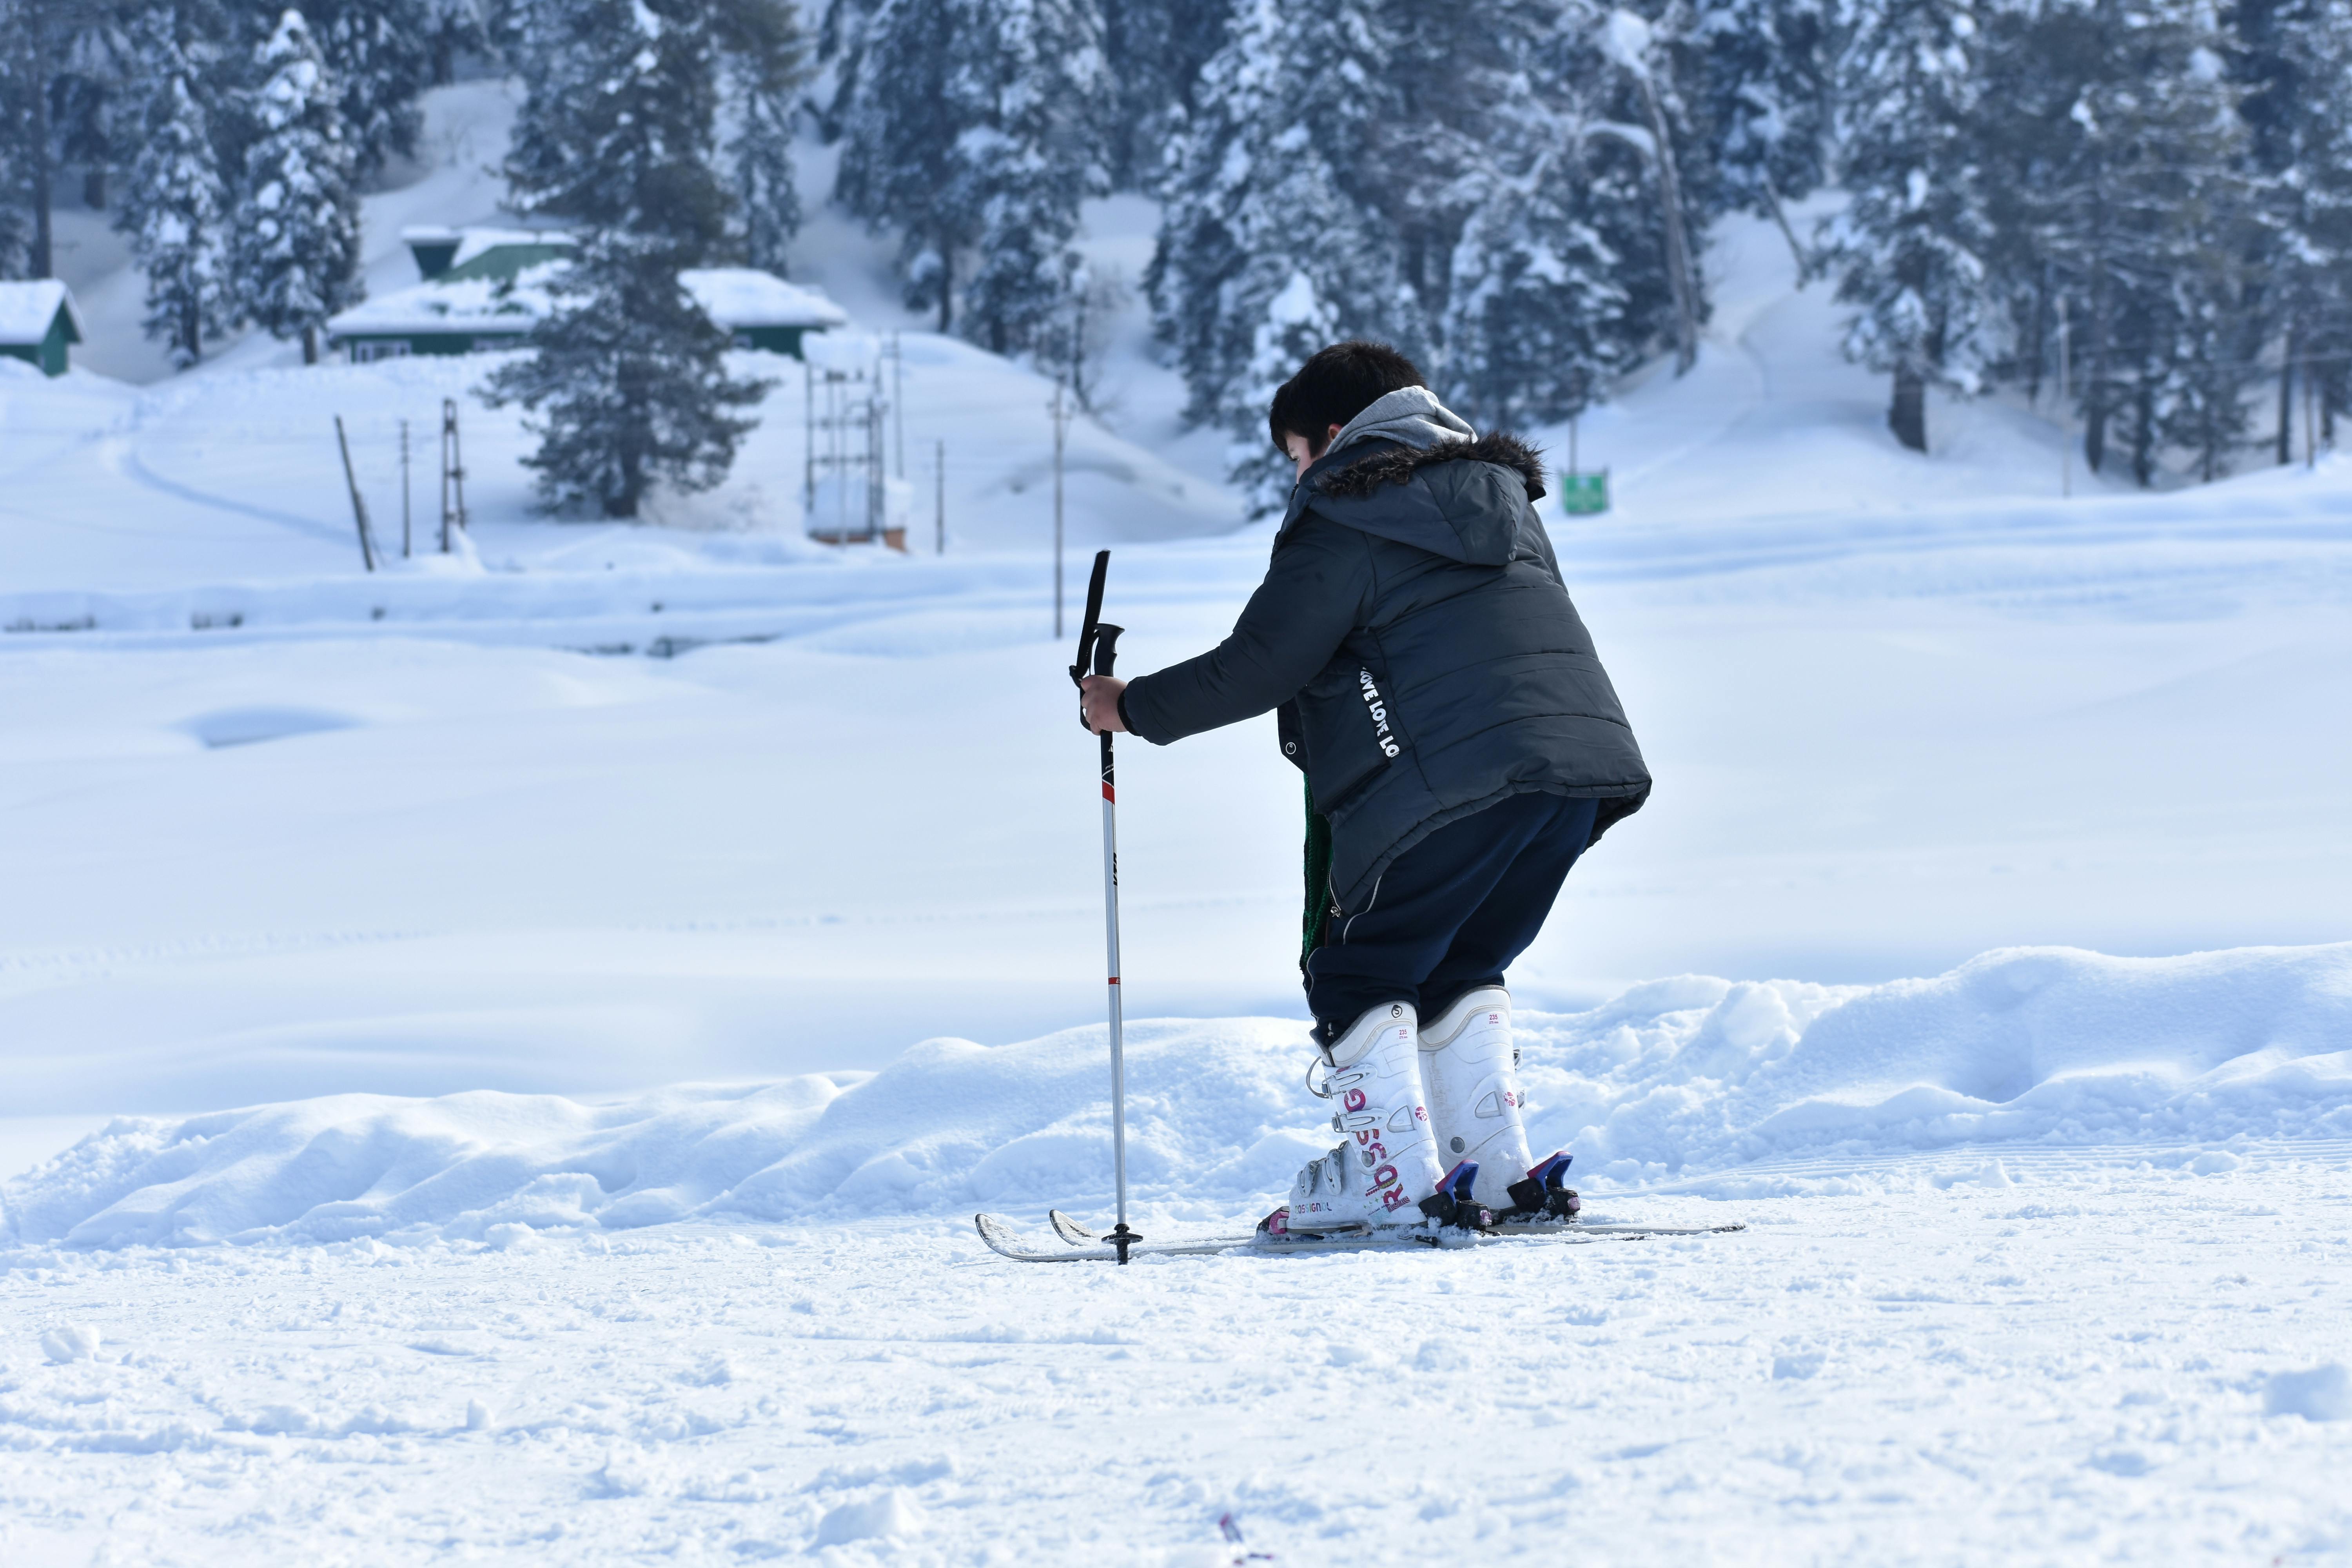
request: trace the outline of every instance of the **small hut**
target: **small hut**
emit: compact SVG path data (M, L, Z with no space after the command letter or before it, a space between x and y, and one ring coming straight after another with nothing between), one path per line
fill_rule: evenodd
M62 280L49 279L0 283L0 353L28 362L51 377L63 375L68 368L68 346L85 340L72 296Z
M425 281L355 306L328 322L330 341L356 363L425 354L456 354L520 347L527 333L554 308L548 288L577 254L574 238L560 232L413 227L402 231ZM805 334L846 324L846 313L819 291L746 268L684 269L679 281L715 322L730 332L736 347L771 351L800 359Z

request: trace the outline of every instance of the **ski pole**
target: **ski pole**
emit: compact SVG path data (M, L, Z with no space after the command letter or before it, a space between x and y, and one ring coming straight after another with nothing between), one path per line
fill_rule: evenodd
M1117 1226L1106 1238L1117 1250L1118 1264L1129 1263L1129 1247L1142 1239L1128 1225L1124 1135L1124 1078L1115 807L1116 804L1112 733L1107 729L1099 734L1100 783L1102 797L1108 1018L1112 1079ZM1086 675L1111 677L1121 627L1099 621L1109 551L1098 551L1093 566L1076 661L1069 668L1074 683L1082 687Z

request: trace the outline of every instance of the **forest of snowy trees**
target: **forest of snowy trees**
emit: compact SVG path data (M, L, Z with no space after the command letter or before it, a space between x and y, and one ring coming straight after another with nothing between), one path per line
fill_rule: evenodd
M1689 365L1707 311L1703 247L1712 219L1739 210L1768 219L1851 313L1846 351L1887 375L1894 437L1925 450L1929 389L2017 388L2074 421L2089 464L2148 481L2168 462L2210 479L2257 453L2284 460L2299 420L2327 436L2352 401L2352 0L1492 0L1469 7L1368 0L835 0L804 12L788 0L314 0L299 11L235 0L0 0L0 277L48 272L51 211L68 175L123 229L149 281L149 329L184 364L244 322L316 348L320 324L357 295L357 195L416 143L419 93L467 65L518 79L526 97L508 171L518 209L578 231L583 258L532 364L502 372L496 389L552 421L542 459L551 499L631 508L649 474L694 482L725 468L754 388L731 379L674 285L678 268L731 262L787 271L804 200L829 200L891 240L907 305L982 345L1083 384L1088 324L1110 298L1076 255L1084 202L1129 190L1161 204L1160 246L1142 286L1194 417L1235 434L1238 474L1265 499L1280 483L1260 422L1271 387L1314 345L1355 333L1395 342L1474 422L1528 426L1572 416L1652 354ZM790 147L810 134L839 143L835 188L798 192ZM1819 226L1790 208L1831 185L1848 199Z

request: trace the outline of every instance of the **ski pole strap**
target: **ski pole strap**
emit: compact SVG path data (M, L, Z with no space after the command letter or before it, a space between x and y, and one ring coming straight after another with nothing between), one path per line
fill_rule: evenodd
M1092 569L1075 661L1068 668L1074 685L1081 685L1088 673L1108 675L1108 668L1097 664L1097 643L1101 632L1100 613L1105 586L1109 551L1106 549L1097 552Z
M1316 811L1310 782L1305 784L1306 827L1303 867L1305 900L1302 921L1302 944L1299 965L1304 975L1311 954L1325 943L1333 908L1329 886L1332 855L1332 839L1328 818Z

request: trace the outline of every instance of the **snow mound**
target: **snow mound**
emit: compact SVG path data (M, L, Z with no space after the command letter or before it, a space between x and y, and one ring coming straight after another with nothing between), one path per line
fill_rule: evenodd
M80 1247L441 1237L509 1247L544 1229L628 1228L688 1218L804 1219L1082 1203L1105 1196L1110 1159L1102 1030L1089 1027L999 1048L935 1038L873 1075L814 1075L762 1086L681 1085L610 1105L484 1091L423 1100L351 1094L176 1119L125 1118L0 1191L0 1237ZM2352 1135L2352 944L2141 960L2047 948L1992 952L1939 978L1864 988L1687 977L1647 983L1590 1012L1521 1019L1533 1140L1615 1180L1732 1171L1759 1160L1800 1154L1853 1157L1994 1143L2112 1144ZM1260 1020L1139 1022L1129 1028L1129 1176L1143 1202L1193 1217L1241 1215L1276 1192L1330 1136L1297 1086L1307 1047L1299 1024ZM1994 1158L1950 1181L2008 1185ZM2195 1165L2200 1173L2235 1168L2222 1151Z

